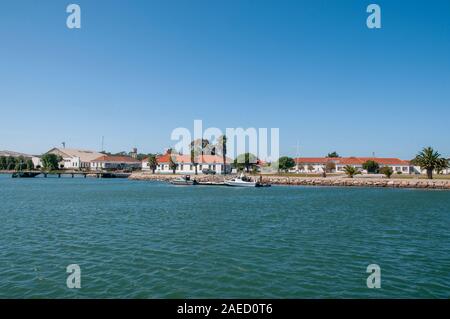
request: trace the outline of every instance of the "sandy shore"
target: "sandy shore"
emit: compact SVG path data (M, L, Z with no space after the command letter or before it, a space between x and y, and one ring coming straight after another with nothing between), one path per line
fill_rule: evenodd
M376 178L358 178L336 177L302 177L266 176L262 175L262 182L276 185L292 185L315 186L338 186L361 187L379 187L402 188L437 189L445 189L450 190L450 180L435 180L413 179L398 179ZM180 175L153 174L146 172L135 172L128 179L137 180L162 181L169 181L180 177ZM215 176L209 175L192 175L191 178L195 178L197 181L206 182L220 182L224 180L224 176L219 175ZM254 176L254 180L259 180L259 176ZM232 178L231 174L226 176L227 179Z

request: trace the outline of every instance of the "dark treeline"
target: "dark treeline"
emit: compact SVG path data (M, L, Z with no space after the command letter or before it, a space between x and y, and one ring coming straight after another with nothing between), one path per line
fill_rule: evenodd
M0 170L30 170L34 169L34 165L31 159L30 158L26 158L22 156L18 157L6 156L0 156Z

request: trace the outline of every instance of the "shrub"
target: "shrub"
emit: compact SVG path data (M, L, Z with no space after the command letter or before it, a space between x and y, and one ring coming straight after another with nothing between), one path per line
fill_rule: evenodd
M390 167L383 167L378 171L383 174L388 178L390 178L392 175L394 173L392 168Z

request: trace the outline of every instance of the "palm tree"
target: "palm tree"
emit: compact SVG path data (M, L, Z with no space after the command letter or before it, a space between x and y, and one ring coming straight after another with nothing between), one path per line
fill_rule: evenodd
M196 153L192 145L191 148L191 153L190 151L191 162L194 166L195 170L195 175L199 174L198 173L197 168L198 164L196 160L196 156L195 152Z
M421 169L425 169L427 174L428 179L433 179L433 171L436 170L441 170L441 171L449 166L448 160L441 158L441 154L440 154L431 147L426 147L419 153L416 156L411 162L415 165L420 166Z
M355 175L360 174L359 170L354 167L350 165L346 165L344 168L344 172L346 173L348 177L353 178Z
M201 138L202 139L198 139L194 140L190 143L191 155L191 161L195 168L195 175L197 175L198 157L198 156L202 156L202 158L205 153L209 154L209 152L213 152L214 151L209 148L210 146L209 140Z
M171 155L169 159L169 167L173 172L173 174L176 174L176 169L178 165L176 163L173 158L173 155Z
M148 161L149 166L152 171L153 174L155 174L155 171L157 167L158 163L156 155L153 154L149 154Z
M227 144L227 139L226 135L222 135L219 139L219 148L221 151L223 159L223 173L224 175L227 173L226 166L226 159L227 149L226 142Z
M443 171L443 170L447 169L450 165L449 160L444 158L440 158L439 161L438 166L437 164L436 170L437 174L441 174Z

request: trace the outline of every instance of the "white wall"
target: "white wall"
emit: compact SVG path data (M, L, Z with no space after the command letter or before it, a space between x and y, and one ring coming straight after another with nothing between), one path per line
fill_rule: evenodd
M202 174L202 169L210 169L216 172L216 174L222 174L223 172L222 167L223 169L223 164L213 163L215 164L201 164L197 165L197 173ZM190 164L179 164L175 172L177 174L195 174L195 166ZM169 174L173 173L168 164L159 164L156 168L155 173L164 173ZM148 165L143 165L142 170L150 170ZM231 171L231 165L227 164L227 172L230 173Z

